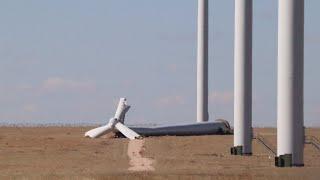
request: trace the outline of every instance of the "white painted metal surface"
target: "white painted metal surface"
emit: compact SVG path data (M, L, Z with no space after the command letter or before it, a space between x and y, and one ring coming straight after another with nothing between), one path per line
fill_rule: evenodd
M115 126L117 130L118 130L126 137L132 140L135 139L136 139L141 136L134 131L127 127L123 124L121 123L117 123Z
M117 130L121 132L123 135L132 140L140 138L140 135L135 132L123 124L125 115L125 113L129 110L130 106L127 105L126 100L125 98L121 98L116 111L115 117L110 119L107 125L96 128L89 131L85 133L85 137L96 138L97 138L108 133L114 131L112 130Z
M113 128L111 123L108 123L107 125L96 128L89 131L85 133L85 137L96 138L100 137L113 131Z
M198 0L198 38L197 61L197 122L204 122L208 121L209 116L208 113L208 0Z
M130 108L130 107L127 103L126 98L120 98L120 100L115 114L114 118L118 119L121 123L124 123L125 114L127 113Z
M243 154L248 154L252 153L252 143L251 145L252 137L252 0L235 0L235 39L234 62L234 146L243 146Z
M279 0L278 39L278 84L277 105L278 103L277 112L277 155L292 154L293 158L292 161L293 165L303 165L304 130L303 99L304 49L304 0Z

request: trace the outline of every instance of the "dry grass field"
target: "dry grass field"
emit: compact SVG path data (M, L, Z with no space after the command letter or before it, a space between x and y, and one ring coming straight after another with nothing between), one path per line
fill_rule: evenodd
M253 142L253 155L249 157L230 156L229 149L232 145L233 135L217 136L169 137L153 137L133 142L123 138L104 137L99 139L89 139L83 137L84 132L92 127L36 127L32 128L0 127L0 179L131 179L236 179L311 179L320 180L320 153L311 145L305 145L305 167L297 168L274 168L274 156L255 140ZM254 129L275 146L276 142L276 129ZM308 129L306 133L320 138L320 129Z

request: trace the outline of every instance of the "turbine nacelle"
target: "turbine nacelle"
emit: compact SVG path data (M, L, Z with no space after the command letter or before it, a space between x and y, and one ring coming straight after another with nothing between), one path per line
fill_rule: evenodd
M112 118L108 121L110 122L106 125L114 129L117 122L118 123L119 122L118 119L114 118Z

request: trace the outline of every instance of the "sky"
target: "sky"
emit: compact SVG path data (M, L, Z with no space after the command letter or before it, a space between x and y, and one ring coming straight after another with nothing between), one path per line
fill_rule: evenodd
M57 0L53 1L33 0L24 1L14 0L0 0L0 124L104 124L114 115L117 103L120 97L126 97L132 107L126 117L126 124L155 124L188 123L196 122L196 40L197 0L67 0ZM277 0L255 0L254 5L253 54L253 126L276 126L277 36ZM233 76L234 0L209 0L210 17L209 46L209 106L210 122L223 117L233 125ZM320 41L319 0L305 0L305 7L305 126L320 126L320 95L319 71Z

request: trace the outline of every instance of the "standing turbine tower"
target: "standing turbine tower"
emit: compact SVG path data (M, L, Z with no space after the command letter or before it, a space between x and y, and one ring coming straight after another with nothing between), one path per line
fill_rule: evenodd
M248 155L252 154L252 87L252 0L235 0L235 38L234 61L234 147L231 148L231 153L235 155Z
M208 121L209 116L208 113L208 0L198 0L198 38L197 61L197 122L204 122Z
M303 166L304 132L303 97L304 56L304 0L279 0L278 35L278 80L277 109L277 151L276 166Z

